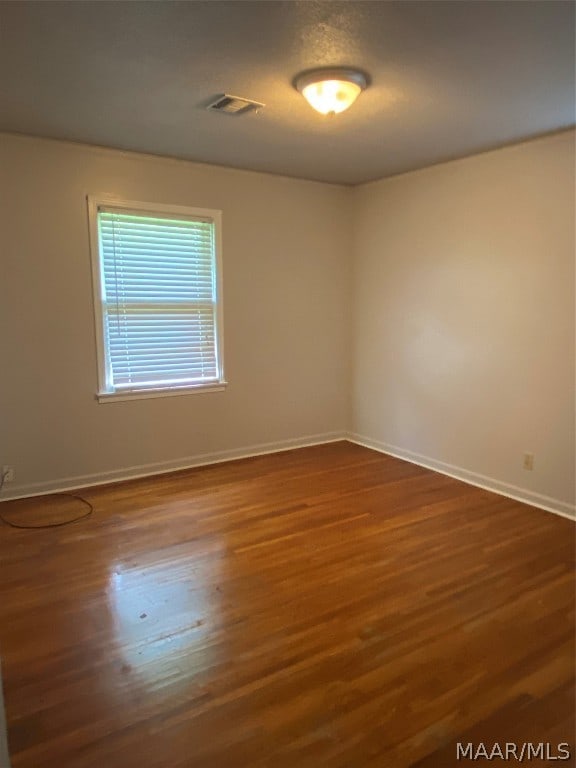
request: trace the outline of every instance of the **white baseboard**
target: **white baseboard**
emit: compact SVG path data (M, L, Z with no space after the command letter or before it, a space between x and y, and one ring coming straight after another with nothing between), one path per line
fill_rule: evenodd
M127 480L168 473L180 470L246 458L343 440L347 440L345 432L331 432L238 448L191 456L182 459L134 466L111 471L61 478L55 480L4 487L0 500L3 501L62 492Z
M576 517L576 506L560 500L533 492L460 467L436 460L399 447L378 441L356 433L348 433L347 437L349 441L385 454L393 456L462 481L466 483L562 516L574 521Z
M4 487L0 501L43 495L161 474L240 459L344 440L402 459L481 488L562 516L572 520L576 519L576 509L574 505L476 473L466 469L430 458L399 447L378 441L356 433L330 432L296 438L186 457L182 459L134 466L110 471L56 479L56 480Z

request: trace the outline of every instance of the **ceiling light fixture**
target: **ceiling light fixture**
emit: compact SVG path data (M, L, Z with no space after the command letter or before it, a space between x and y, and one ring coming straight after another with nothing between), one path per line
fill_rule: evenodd
M360 93L368 86L367 76L358 70L347 68L332 68L330 69L320 69L303 73L295 79L294 86L304 97L314 109L323 114L336 114L348 109L354 102Z

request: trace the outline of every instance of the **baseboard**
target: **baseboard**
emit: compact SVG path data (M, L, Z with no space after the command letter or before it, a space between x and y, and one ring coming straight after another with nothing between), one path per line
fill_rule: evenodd
M213 464L300 448L348 439L345 432L330 432L238 448L191 456L177 460L139 465L105 472L62 478L52 481L24 484L7 488L5 485L0 501L11 500L67 491L156 475Z
M426 456L355 433L329 432L296 438L191 456L179 460L146 464L105 472L62 478L53 481L33 483L4 488L0 501L43 495L151 476L218 463L344 440L399 458L481 488L562 516L571 520L576 520L576 509L574 505L518 487L466 469L430 458Z
M351 442L410 462L462 481L469 484L559 515L574 521L576 517L576 507L560 500L533 492L460 467L436 460L399 447L378 441L356 433L348 433L347 439Z

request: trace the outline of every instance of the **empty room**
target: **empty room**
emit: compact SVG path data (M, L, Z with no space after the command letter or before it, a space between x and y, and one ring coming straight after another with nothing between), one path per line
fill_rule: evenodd
M576 765L575 473L575 3L570 0L109 0L0 1L0 768L442 768L470 764Z

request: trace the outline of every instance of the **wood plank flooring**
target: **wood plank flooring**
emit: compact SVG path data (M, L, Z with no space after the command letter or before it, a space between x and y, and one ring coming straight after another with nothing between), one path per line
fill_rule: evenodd
M65 528L25 531L0 526L0 644L13 768L381 768L464 765L456 759L456 742L569 742L574 755L574 675L575 669L574 526L573 522L343 441L84 491L95 510L92 518Z

